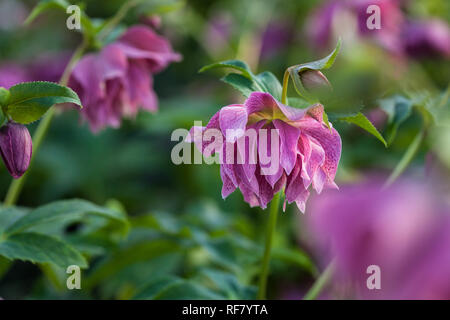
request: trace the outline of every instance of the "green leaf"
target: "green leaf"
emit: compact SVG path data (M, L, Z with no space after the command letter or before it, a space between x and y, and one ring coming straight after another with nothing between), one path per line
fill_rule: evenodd
M337 117L338 120L345 121L349 123L355 124L361 128L365 130L374 136L378 139L387 147L388 145L383 137L368 119L360 112L357 113L357 114L346 116Z
M282 90L282 86L278 80L273 73L266 71L257 75L256 77L259 81L264 87L265 91L266 92L270 93L274 98L280 101L281 100Z
M9 206L7 207L0 207L0 238L4 232L8 227L9 226L13 224L27 214L30 210L22 208Z
M241 92L245 97L248 97L252 92L257 91L257 86L256 88L255 83L247 78L240 74L235 73L231 73L221 78L222 81L230 85Z
M300 77L300 73L306 70L322 70L329 69L333 64L339 52L341 45L341 40L339 39L337 44L335 48L329 55L324 58L319 60L298 65L289 68L289 73L292 80L297 93L301 96L310 99L313 103L313 98L309 92L305 89L303 85Z
M199 72L203 72L208 70L220 68L230 68L241 72L243 76L252 81L254 76L249 67L245 62L238 60L228 60L221 62L215 63L202 67Z
M10 91L3 87L0 87L0 107L6 105L7 102L10 96Z
M77 265L82 268L87 268L87 262L83 256L69 245L53 237L34 233L19 233L0 240L0 255L1 255L9 259L18 259L28 261L35 263L51 263L62 268L66 268L70 265Z
M404 97L400 96L393 96L395 97L379 100L380 106L388 115L388 126L386 130L387 142L390 145L393 141L397 133L399 126L411 115L413 106L412 102Z
M161 292L168 289L173 286L175 286L184 281L180 278L175 276L169 275L164 275L158 278L151 281L141 289L139 293L132 299L135 300L146 300L153 299Z
M224 297L196 283L190 281L184 280L175 280L170 283L166 284L164 288L158 292L154 296L150 297L155 300L184 300L188 299L193 300L213 300L224 299Z
M66 219L82 219L84 216L89 215L99 216L116 222L121 225L125 234L128 229L128 221L126 217L123 213L98 206L87 201L75 199L73 200L64 200L55 202L42 206L30 211L29 213L18 220L5 229L5 234L10 235L22 232L28 229L60 221Z
M65 12L67 7L71 5L70 3L64 0L47 0L43 1L40 1L33 9L23 24L27 25L31 23L40 15L50 9L60 9L64 11Z
M225 295L227 299L254 299L256 295L257 288L253 286L246 286L239 281L238 277L231 273L220 270L214 269L206 268L201 270L199 275L201 278L205 278L214 285L215 291L218 291Z
M26 124L39 120L49 108L56 104L63 103L72 103L81 107L81 103L77 94L70 88L50 82L40 82L27 82L16 85L10 88L10 96L7 102L6 113L15 121L19 123Z

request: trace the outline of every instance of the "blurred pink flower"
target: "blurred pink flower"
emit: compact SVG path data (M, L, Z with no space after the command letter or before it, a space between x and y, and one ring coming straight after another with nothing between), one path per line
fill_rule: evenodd
M450 54L450 30L446 22L436 19L421 21L408 21L401 9L401 0L332 0L327 2L316 10L310 17L307 23L307 30L310 40L314 43L317 48L325 48L336 39L332 39L333 34L338 33L339 24L335 24L337 19L343 12L347 13L356 20L357 29L356 32L360 37L369 38L376 42L389 51L396 54L409 56L413 58L438 55L449 58ZM367 8L371 5L377 5L380 9L381 25L381 29L367 29L367 20L372 13L367 13Z
M421 21L414 21L406 24L402 32L402 40L405 52L408 55L416 58L438 56L450 57L450 27L443 21L436 19L435 20Z
M161 71L172 62L181 60L181 56L173 51L168 41L147 27L143 26L135 26L130 28L115 42L105 47L98 53L86 55L74 68L69 84L79 95L84 106L82 113L84 117L89 123L92 130L96 132L107 126L120 127L122 117L134 117L140 108L150 111L157 111L157 97L153 89L153 74Z
M327 47L330 43L335 41L331 36L337 31L332 29L336 27L335 19L341 14L346 12L353 16L356 22L357 28L356 33L363 37L371 37L382 46L390 51L397 52L401 51L401 44L399 38L404 17L400 7L400 1L396 0L333 0L327 2L316 10L309 19L307 27L309 37L316 46L321 49ZM367 24L367 20L371 14L367 13L367 9L371 4L380 7L381 29L368 29Z
M19 83L24 82L32 80L30 76L25 69L18 65L11 63L4 63L0 68L0 87L4 87L8 89L12 86Z
M382 184L376 181L344 187L338 192L327 192L316 201L312 201L311 210L312 214L308 216L310 230L312 230L318 246L324 254L324 260L335 259L337 266L335 276L338 284L352 285L357 298L382 299L450 299L450 209L439 199L435 193L422 183L405 180L397 183L386 189L382 189ZM366 271L369 265L378 265L381 271L381 290L369 290L365 284L369 275Z
M300 210L304 212L309 193L308 189L311 184L319 194L324 187L337 188L334 180L341 153L341 138L334 128L330 129L322 122L323 106L318 104L305 109L298 109L287 106L277 101L269 93L253 92L244 104L231 105L224 107L213 116L205 128L192 128L188 141L195 141L200 150L205 154L205 149L210 143L200 140L194 131L199 130L202 134L201 139L209 129L218 129L226 141L223 145L221 150L222 156L231 153L235 155L234 159L242 158L241 163L222 161L220 169L223 183L222 195L224 199L237 188L241 190L245 201L252 206L259 206L264 209L278 191L285 187L286 202L290 203L295 202ZM272 150L271 132L275 130L279 139L279 149ZM231 140L227 134L229 129L242 130ZM250 129L256 130L257 139L251 140L247 134ZM249 154L258 154L255 163L250 161ZM270 161L279 161L274 163L262 159L262 153L270 157ZM267 129L267 134L262 138L260 129ZM267 138L267 146L261 145L261 139ZM277 152L276 157L272 157L272 152ZM270 173L268 168L275 168Z

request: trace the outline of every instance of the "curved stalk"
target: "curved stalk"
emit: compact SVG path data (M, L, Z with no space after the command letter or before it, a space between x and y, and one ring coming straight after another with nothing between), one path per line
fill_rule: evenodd
M425 136L425 130L421 128L421 130L416 136L409 146L399 163L398 163L384 185L384 189L389 186L396 181L399 176L404 172L411 162L416 154L419 148L422 143Z
M287 104L287 91L289 80L290 72L289 74L289 69L287 69L284 74L283 81L282 94L281 101L283 104Z
M270 266L270 258L271 250L273 239L273 235L275 230L278 213L282 191L281 191L275 195L271 203L268 223L267 225L265 246L259 282L259 286L257 298L261 300L266 299L266 294L267 280L269 272Z
M331 280L334 270L335 266L335 262L331 262L322 273L316 280L310 289L305 295L303 299L306 300L313 300L317 298L329 282Z
M15 204L22 190L24 184L30 171L33 161L38 151L41 144L45 137L51 122L54 116L55 112L55 107L51 107L40 122L35 132L34 132L32 141L33 147L33 156L31 160L30 165L26 173L20 178L12 181L7 192L4 203L5 206L10 206ZM87 41L85 39L80 46L76 49L64 71L62 76L58 84L67 85L70 75L75 65L79 60L82 56L88 45Z

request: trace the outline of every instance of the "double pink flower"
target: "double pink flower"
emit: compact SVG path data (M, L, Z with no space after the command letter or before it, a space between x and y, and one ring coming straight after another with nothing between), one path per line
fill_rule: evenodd
M172 62L181 60L181 56L173 51L169 42L146 26L135 26L130 28L115 42L103 48L99 53L86 55L77 65L73 71L69 84L79 95L84 106L82 113L84 117L89 123L92 130L97 131L107 126L120 127L122 117L134 117L140 108L150 111L156 111L158 106L157 97L153 89L153 74L161 71Z
M268 93L258 92L253 92L243 104L237 104L224 107L213 116L205 128L192 128L188 141L195 141L202 153L209 156L205 150L213 141L204 138L209 129L215 129L220 131L227 142L223 144L222 155L230 152L235 154L234 160L240 157L246 161L230 163L221 160L220 170L223 183L222 194L224 199L237 188L241 190L245 201L252 206L259 206L264 209L277 192L285 188L286 201L290 203L295 202L300 210L304 212L309 193L308 189L310 185L319 193L326 187L337 188L334 180L341 153L341 140L337 131L333 128L329 128L322 122L323 112L323 105L317 104L306 109L292 108L279 102ZM262 161L260 149L264 147L257 138L253 143L246 134L251 129L256 130L260 136L260 129L267 129L267 150L263 152L280 163L275 163L276 172L268 172L267 168L275 164ZM280 147L275 152L279 153L273 158L271 144L271 133L275 128ZM242 133L230 140L226 135L228 129ZM249 154L256 150L257 156L256 163L249 162ZM246 139L244 145L247 150L242 149L239 139ZM195 135L195 131L201 129L202 136Z

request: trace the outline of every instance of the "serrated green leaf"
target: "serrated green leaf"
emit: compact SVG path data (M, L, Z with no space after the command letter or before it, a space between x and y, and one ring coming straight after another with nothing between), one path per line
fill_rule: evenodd
M42 206L30 211L29 213L18 220L5 229L5 234L10 235L25 231L30 228L56 222L65 219L81 219L83 216L90 215L98 216L115 221L122 226L124 234L128 228L128 221L126 217L123 213L98 206L87 201L75 199L73 200L64 200L55 202Z
M66 268L70 265L77 265L81 268L87 268L87 263L84 257L77 251L69 245L56 238L45 235L34 233L19 233L0 240L0 255L12 260L14 259L18 259L35 263L51 263L62 268Z
M360 112L357 112L359 113L353 115L340 117L337 117L338 120L345 121L349 123L355 124L361 128L368 132L374 136L383 143L386 147L388 146L384 138L367 118L367 117Z
M6 113L16 122L26 124L39 120L49 108L56 104L63 103L72 103L81 107L81 102L77 94L70 88L50 82L27 82L16 85L10 88L10 96L7 102Z
M254 82L252 81L240 74L235 73L231 73L221 78L222 81L230 85L241 92L245 97L248 97L253 91L257 91L257 89Z
M274 98L280 101L281 100L282 90L282 86L279 81L275 76L273 73L266 71L257 75L256 77L259 81L260 84L262 84L266 92L270 93Z

